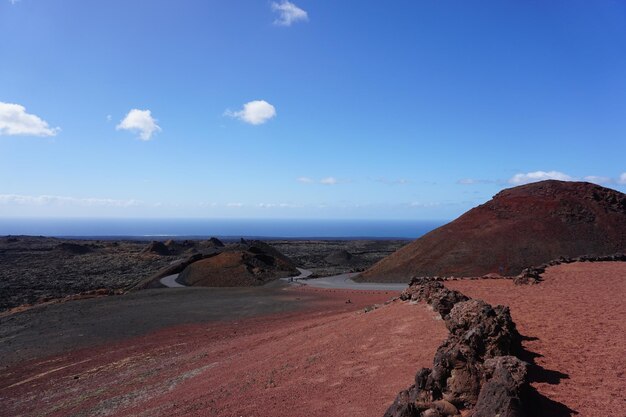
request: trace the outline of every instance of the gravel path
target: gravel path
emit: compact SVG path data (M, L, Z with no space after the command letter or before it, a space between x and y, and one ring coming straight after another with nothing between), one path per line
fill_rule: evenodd
M327 277L307 279L314 272L301 268L297 268L301 275L288 278L282 278L283 281L291 282L298 281L306 285L317 288L336 289L366 290L371 291L403 291L407 286L407 284L393 283L361 283L351 280L359 273L346 273ZM186 287L176 281L178 274L174 274L165 277L160 280L161 284L171 288L175 288Z
M401 291L407 288L408 284L394 283L364 283L356 282L351 279L359 273L343 273L335 276L311 279L306 280L306 285L307 285L319 288L338 289L367 290L376 291L380 290L385 291Z

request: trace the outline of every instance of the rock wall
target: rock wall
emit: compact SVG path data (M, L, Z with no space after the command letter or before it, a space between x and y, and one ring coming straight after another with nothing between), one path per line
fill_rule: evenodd
M603 256L588 256L588 255L570 258L566 257L561 257L536 267L530 267L523 269L519 275L513 278L514 283L518 285L535 284L542 281L541 273L542 275L548 267L566 263L583 262L622 262L626 261L626 253L618 254Z
M422 277L413 279L408 289L401 294L400 299L407 301L422 301L428 303L443 318L450 333L447 340L437 349L432 368L422 368L417 372L414 385L399 393L396 399L386 412L384 417L439 417L460 415L461 410L468 409L471 417L519 417L524 416L522 399L528 386L527 363L517 357L521 352L521 337L512 321L508 307L500 306L493 307L481 300L471 299L457 291L447 289L440 281Z

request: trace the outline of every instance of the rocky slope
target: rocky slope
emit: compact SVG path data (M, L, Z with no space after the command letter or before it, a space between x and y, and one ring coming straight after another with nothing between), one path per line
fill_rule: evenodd
M380 261L360 276L358 280L374 282L407 282L413 276L480 276L490 273L505 275L518 275L525 267L541 264L562 256L573 257L584 255L605 255L626 251L626 195L618 191L585 182L566 182L549 180L503 190L486 203L469 211L454 221L427 234Z
M190 286L225 287L256 286L264 284L278 278L298 275L299 272L291 260L269 245L259 241L253 241L231 247L216 255L193 263L185 268L179 277L179 281Z

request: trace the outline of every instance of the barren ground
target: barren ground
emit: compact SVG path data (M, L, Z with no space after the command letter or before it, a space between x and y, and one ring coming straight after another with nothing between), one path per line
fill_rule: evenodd
M31 359L15 363L0 372L0 416L78 415L211 416L381 416L401 388L410 384L417 368L431 365L436 348L447 335L443 322L424 306L395 302L365 313L364 307L388 300L394 293L291 288L276 290L292 301L300 300L305 304L295 307L291 305L283 312L255 317L209 320L198 323L173 325L121 340L114 337L108 344L96 338L97 346L79 349L66 349L60 354L49 356L31 353ZM81 328L96 330L100 325L90 306L104 302L100 300L83 300ZM137 315L144 313L133 302L124 307L121 297L107 297L115 302L116 314L132 316L126 309L134 309ZM17 331L12 342L19 345L22 332ZM60 306L51 306L48 315L53 315ZM195 289L184 289L163 291L195 292ZM142 319L147 321L160 319L152 315ZM55 335L46 340L39 343L53 343ZM78 341L82 335L76 334L73 338Z
M187 257L192 253L207 250L208 240L176 241L184 244L166 256L142 252L150 242L126 240L85 240L19 236L9 237L0 237L0 312L25 304L37 303L43 300L60 298L87 291L100 289L117 290L131 287L171 263ZM317 276L334 275L353 270L363 270L408 242L404 240L271 240L267 242L294 260L297 265L313 271ZM326 258L342 249L354 255L352 259L337 263L329 263ZM87 249L85 253L76 253L63 247L68 244ZM232 245L233 240L224 242Z
M546 404L552 411L551 416L570 416L573 410L580 417L613 416L624 415L626 380L626 369L624 359L626 355L626 302L626 262L599 262L595 263L571 263L549 268L543 276L545 281L536 286L516 286L508 280L449 281L446 285L471 297L482 299L491 304L502 304L510 306L512 316L521 334L529 339L524 342L525 349L531 353L529 360L535 355L534 380L533 386L547 398L564 406Z

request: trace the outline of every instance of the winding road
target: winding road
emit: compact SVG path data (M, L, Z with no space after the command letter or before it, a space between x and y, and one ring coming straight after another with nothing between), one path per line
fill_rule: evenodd
M335 289L375 290L403 291L409 284L395 283L361 283L351 280L359 273L346 273L328 277L305 279L312 275L312 271L301 268L297 268L301 275L287 278L282 278L283 281L294 282L306 279L304 285L320 288ZM160 279L160 283L167 287L174 288L187 287L177 282L178 274L173 274Z

